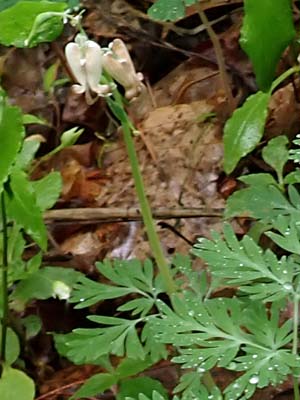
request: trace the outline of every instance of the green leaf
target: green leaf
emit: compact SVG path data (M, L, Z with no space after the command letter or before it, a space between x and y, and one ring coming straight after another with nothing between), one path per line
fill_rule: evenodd
M183 368L196 369L200 378L205 371L217 366L240 372L239 378L231 386L226 388L226 400L231 398L246 399L250 398L257 387L262 388L270 384L277 385L300 365L300 360L286 347L292 343L292 320L280 323L280 304L273 304L270 310L263 307L261 302L256 302L231 298L223 298L207 299L202 303L194 293L184 293L179 296L173 296L172 302L174 309L172 310L165 305L159 308L163 315L152 320L153 333L164 343L169 343L178 348L180 354L171 360L181 364Z
M125 400L165 400L165 397L161 395L161 394L156 391L153 391L152 396L147 396L143 393L139 393L138 396L134 397L126 397ZM178 400L180 399L176 396L172 398L174 399L172 400Z
M79 284L75 286L75 290L70 300L72 302L77 302L76 308L83 308L91 305L103 300L115 298L135 293L144 298L133 300L121 306L120 310L133 310L133 314L141 313L145 314L150 310L157 295L163 291L158 281L154 279L153 267L150 260L146 260L143 264L138 260L133 259L131 260L114 260L113 264L109 259L95 264L100 273L110 280L113 284L109 285L95 282L83 276Z
M34 381L21 371L5 366L3 367L2 375L0 381L0 396L1 400L10 400L15 399L30 400L34 400L35 394Z
M221 278L223 283L238 286L240 291L248 293L250 299L256 300L271 301L280 300L294 293L293 281L294 275L300 271L300 267L295 265L293 261L285 256L278 259L274 253L269 249L264 252L261 249L251 238L246 235L239 242L229 224L224 224L224 240L215 232L212 233L213 240L201 238L194 247L193 252L196 256L200 257L208 263L210 271L214 277ZM298 247L299 242L297 238Z
M16 164L15 162L16 167L25 170L27 169L34 158L35 155L40 146L40 142L36 140L24 140L23 143L20 153L17 155Z
M239 178L245 182L249 182L251 186L240 190L232 194L227 201L225 216L227 219L237 215L251 217L259 219L263 219L267 221L271 221L278 216L279 213L285 214L289 214L296 211L283 194L274 183L267 181L264 176L260 179L260 174L254 174L248 179L245 177Z
M290 216L279 215L273 223L274 229L280 233L275 233L270 231L265 233L270 239L280 247L285 250L292 253L300 254L300 235L298 221L293 220Z
M119 378L125 378L130 376L135 375L145 370L150 367L153 363L152 359L149 357L147 357L143 360L139 360L135 359L127 358L121 361L116 370L117 375L118 374Z
M31 314L21 320L23 325L24 325L26 332L26 340L29 340L36 336L41 330L42 328L42 322L39 316L32 314Z
M2 112L2 120L0 117L0 137L1 145L3 150L0 159L0 190L2 190L2 184L6 181L9 174L12 163L14 162L20 147L22 139L24 135L24 130L22 122L22 115L19 108L15 107L11 107L4 104Z
M13 300L25 305L30 299L45 299L58 296L56 282L61 282L71 290L80 277L80 273L70 268L56 267L45 267L40 270L32 274L26 279L17 284L17 286L11 297Z
M185 15L185 5L183 0L157 0L148 10L148 15L155 20L168 21L175 21L184 17Z
M100 373L91 377L81 386L79 390L76 391L74 395L71 396L70 400L80 399L97 396L102 394L106 390L110 388L117 383L118 380L116 376L109 373Z
M5 10L0 13L0 24L1 28L0 33L0 43L6 46L27 47L26 40L30 39L30 47L34 46L42 42L54 40L62 32L63 26L63 22L61 17L54 17L46 19L51 25L47 24L39 28L36 34L30 36L33 27L37 18L42 18L38 16L43 13L54 12L63 12L67 5L63 3L44 1L19 1L15 5Z
M21 0L1 0L0 7L0 11L4 10L5 9L11 7L19 2ZM74 7L79 5L79 0L68 0L67 2L70 8ZM47 1L54 2L58 2L63 3L66 1L62 0L49 0ZM31 0L33 1L40 2L44 0L42 0Z
M257 93L249 97L242 106L234 112L232 116L227 122L224 129L224 169L227 174L231 173L233 171L240 159L252 151L259 142L263 135L267 114L267 108L270 97L270 93L257 92Z
M147 377L137 377L126 380L122 380L120 383L118 393L116 397L117 400L126 400L127 397L137 398L140 393L144 394L143 395L151 397L154 390L160 394L162 399L168 399L168 396L166 390L160 382L151 378Z
M285 165L289 158L289 152L287 146L289 142L287 136L279 136L272 139L268 142L267 146L263 148L262 155L264 161L272 167L276 171L278 179L281 184L283 181L283 169Z
M36 197L36 201L39 208L43 211L51 208L57 201L60 195L62 188L62 180L61 176L59 172L55 172L53 171L47 175L43 178L37 181L33 181L32 184Z
M10 365L14 363L18 358L20 354L20 344L19 339L15 332L9 327L7 329L6 345L5 352L5 357L7 365ZM0 332L0 344L2 335Z
M23 117L23 124L34 124L50 126L50 124L44 119L31 114L24 114Z
M146 355L141 344L136 332L135 327L140 320L128 320L120 318L96 316L89 316L88 319L92 321L105 326L100 328L82 329L76 329L73 331L76 335L71 334L67 343L69 350L67 356L75 362L79 364L88 363L94 363L94 361L105 354L114 354L118 356L124 356L125 353L129 358L144 359Z
M290 0L263 0L244 0L244 9L245 15L241 32L240 44L243 49L248 55L252 62L256 76L256 78L259 88L264 91L269 90L272 83L279 60L284 50L295 36L296 32L294 27L291 2Z
M300 169L298 168L294 171L293 171L284 177L284 184L293 184L300 183Z
M38 207L35 194L31 184L28 180L24 172L15 168L11 175L10 184L10 188L12 195L7 195L7 212L10 218L18 223L33 239L42 249L46 249L47 245L47 234L45 225L43 219L41 209Z

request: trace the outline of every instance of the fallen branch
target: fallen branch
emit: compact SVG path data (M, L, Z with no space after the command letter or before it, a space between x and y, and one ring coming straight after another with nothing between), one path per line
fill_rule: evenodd
M122 221L136 221L143 220L139 208L74 208L72 209L67 209L49 210L44 213L44 219L47 224L54 223L74 223L74 222L90 224L91 223ZM154 219L192 218L197 218L214 217L219 218L223 217L224 209L213 209L205 207L193 208L169 208L164 207L160 208L152 209Z

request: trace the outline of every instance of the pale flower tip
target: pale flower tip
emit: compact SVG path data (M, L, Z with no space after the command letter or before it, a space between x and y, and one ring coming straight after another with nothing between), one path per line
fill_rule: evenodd
M144 79L144 75L140 72L136 73L136 76L139 81L143 81Z
M72 89L75 94L81 94L85 92L86 90L86 88L84 86L76 84L74 84L73 86L72 84Z

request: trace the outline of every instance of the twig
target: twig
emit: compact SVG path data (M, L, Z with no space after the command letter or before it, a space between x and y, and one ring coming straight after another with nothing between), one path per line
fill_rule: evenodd
M202 22L206 27L207 32L210 38L214 48L219 69L221 78L226 96L228 101L229 107L231 112L233 112L235 105L234 99L231 90L225 63L219 39L212 27L205 13L202 8L201 4L197 1L194 6L197 10L200 18Z
M87 224L93 223L117 221L137 221L142 220L142 216L138 208L76 208L70 209L49 210L44 213L44 219L46 223L64 223L68 222L89 223ZM204 218L209 217L222 218L225 210L220 208L216 209L204 207L194 208L174 208L160 207L152 210L154 219L164 219L162 220L177 218Z

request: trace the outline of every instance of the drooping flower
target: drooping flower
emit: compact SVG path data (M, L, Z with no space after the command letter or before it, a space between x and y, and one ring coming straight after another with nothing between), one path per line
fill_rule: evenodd
M101 85L99 82L102 72L102 65L103 57L101 47L95 42L89 39L83 34L81 33L76 36L75 41L67 44L65 48L65 56L74 76L78 83L73 85L72 87L75 93L85 93L87 103L92 104L97 98L97 96L106 96L110 94L112 88L108 85ZM93 98L93 94L98 95Z
M143 74L139 72L137 73L134 66L131 58L127 48L124 42L120 39L116 39L108 45L110 50L103 55L103 67L111 76L114 79L124 87L125 91L125 97L129 100L131 100L139 95L143 90L144 86L142 83L143 78Z

